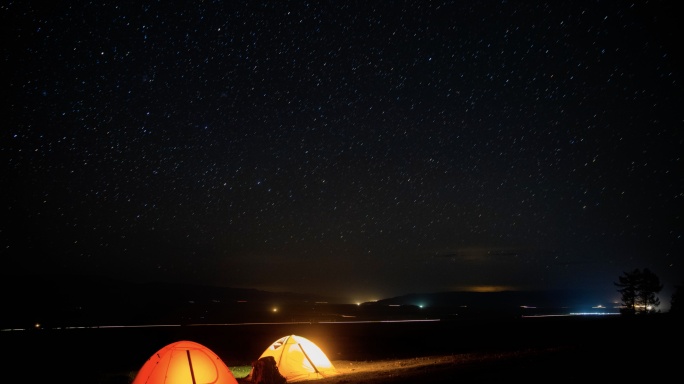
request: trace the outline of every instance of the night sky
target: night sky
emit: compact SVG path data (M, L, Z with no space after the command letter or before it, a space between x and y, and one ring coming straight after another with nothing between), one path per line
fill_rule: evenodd
M684 167L681 23L674 2L660 1L271 1L127 2L2 2L4 97L0 138L2 217L0 221L0 249L5 274L68 273L151 282L164 281L335 295L358 301L408 294L463 290L542 289L588 289L617 293L614 284L625 271L648 267L665 285L660 297L665 307L676 284L682 284Z

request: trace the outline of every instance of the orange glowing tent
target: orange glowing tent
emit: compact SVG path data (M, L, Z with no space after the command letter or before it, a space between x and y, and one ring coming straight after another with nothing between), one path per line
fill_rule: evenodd
M324 352L314 343L303 337L295 335L290 335L281 338L272 343L262 354L260 358L268 356L274 357L276 364L281 375L285 377L288 383L306 380L312 380L325 378L339 374Z
M132 384L238 384L233 374L221 359L210 349L198 343L190 341L179 341L167 345L159 350L147 360L137 374Z

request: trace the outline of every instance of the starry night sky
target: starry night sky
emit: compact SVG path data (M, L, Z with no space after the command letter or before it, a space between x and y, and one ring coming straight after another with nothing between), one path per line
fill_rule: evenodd
M650 268L665 286L660 300L667 305L673 287L682 282L683 145L681 23L671 1L629 2L617 1L305 1L187 2L123 1L80 4L6 1L1 5L4 79L3 126L0 136L2 214L0 244L5 273L71 273L151 281L175 281L279 291L314 292L358 299L382 298L409 293L459 290L588 288L616 293L617 276L637 268Z

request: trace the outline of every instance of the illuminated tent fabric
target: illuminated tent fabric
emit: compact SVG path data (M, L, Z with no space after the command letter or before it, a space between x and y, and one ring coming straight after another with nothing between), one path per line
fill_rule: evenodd
M338 372L324 353L318 346L309 340L303 337L295 335L291 335L280 338L273 343L261 354L260 358L268 356L274 357L280 374L284 376L288 383L299 381L320 379L336 375Z
M137 374L132 384L237 384L237 381L225 363L210 349L200 344L190 341L179 341L167 345L158 351L147 360Z

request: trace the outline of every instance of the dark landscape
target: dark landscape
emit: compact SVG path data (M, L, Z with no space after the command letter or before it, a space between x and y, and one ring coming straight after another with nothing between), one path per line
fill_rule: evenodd
M323 380L338 383L374 382L383 383L418 382L432 383L449 382L489 382L514 377L529 382L570 382L576 380L603 380L632 382L634 377L670 377L680 373L681 326L666 314L647 318L598 317L588 318L571 317L457 321L382 323L299 323L123 328L37 330L2 332L0 336L6 353L2 361L2 371L28 383L52 381L78 383L129 383L138 369L158 349L174 341L191 340L209 347L230 367L250 365L273 340L288 334L301 335L313 341L323 349L334 364L340 365L342 361L363 363L385 361L391 362L425 357L452 356L455 361L447 365L429 364L417 369L402 369L400 362L395 369L355 380L353 374Z
M306 337L321 347L333 363L347 373L319 381L325 383L490 382L514 378L530 382L590 380L631 381L637 377L655 378L682 373L676 361L681 359L681 320L667 313L628 317L614 315L526 317L515 311L488 308L457 313L458 306L442 306L427 312L413 306L382 303L367 303L360 306L306 301L296 294L279 297L283 310L278 313L258 312L279 295L264 292L218 289L226 295L250 293L253 301L221 302L213 288L205 287L203 297L195 288L184 286L154 288L146 297L129 285L115 285L126 294L108 296L101 289L114 286L107 283L79 291L101 300L78 302L79 295L69 296L63 284L44 291L48 301L25 295L4 295L1 341L6 353L0 365L4 373L11 373L22 382L130 383L138 369L158 349L178 340L191 340L209 347L229 366L249 366L271 342L285 335L294 334ZM184 306L179 303L189 298L180 293L197 295ZM29 323L43 317L46 323ZM364 372L363 366L377 367ZM62 301L55 301L55 295L64 297Z
M254 322L318 322L423 319L455 320L493 318L516 318L525 316L565 314L579 312L617 313L619 304L612 298L582 290L543 291L461 292L443 292L424 294L410 294L368 302L351 304L337 297L321 296L314 294L270 292L251 289L168 283L132 283L127 281L92 277L64 275L38 275L34 276L6 276L1 279L0 287L5 294L2 301L5 315L0 318L0 329L29 328L48 328L167 324L216 324ZM603 304L601 308L591 308L597 304Z

